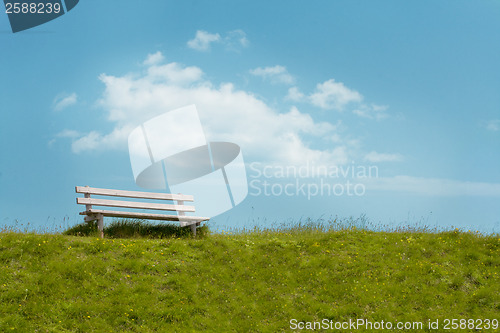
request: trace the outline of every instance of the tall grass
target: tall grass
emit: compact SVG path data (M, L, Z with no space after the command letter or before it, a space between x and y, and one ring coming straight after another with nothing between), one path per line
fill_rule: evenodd
M190 228L182 227L171 224L155 224L143 220L127 219L116 219L111 223L104 227L104 236L110 238L182 238L191 237L192 235ZM93 222L79 224L63 232L64 235L83 236L93 236L95 237L99 235L97 224L94 220ZM197 238L202 238L208 234L208 227L205 225L197 228Z

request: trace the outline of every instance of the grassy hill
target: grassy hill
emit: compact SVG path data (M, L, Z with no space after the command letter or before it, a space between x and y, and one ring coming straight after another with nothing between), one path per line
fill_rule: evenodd
M182 233L170 238L105 238L7 232L0 232L0 332L222 332L275 332L296 330L319 321L322 325L362 320L393 325L394 331L398 322L421 322L424 328L404 331L442 331L446 319L500 320L500 240L498 235L483 236L472 232L451 231L438 233L422 232L373 232L351 228L340 230L325 230L312 227L274 229L234 233L211 234L204 228L197 239ZM428 330L428 319L434 322L439 319L440 330ZM358 326L358 331L366 331L367 326ZM351 327L340 331L356 331Z

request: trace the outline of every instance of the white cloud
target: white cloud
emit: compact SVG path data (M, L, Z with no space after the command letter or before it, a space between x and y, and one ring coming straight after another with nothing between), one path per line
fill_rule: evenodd
M364 160L372 163L387 162L391 162L400 161L404 158L399 154L395 154L379 153L375 151L371 151L371 152L365 155Z
M155 54L153 62L150 54L145 62L146 68L141 74L116 76L103 74L99 77L105 87L99 103L106 113L107 118L113 129L107 132L95 130L84 133L68 129L58 133L57 137L72 139L72 152L79 153L91 151L122 150L127 152L127 141L129 133L143 122L168 111L190 104L196 104L208 141L227 141L239 144L247 162L257 161L269 165L305 165L309 162L317 167L322 165L329 166L348 164L356 152L356 140L346 140L339 131L340 123L335 124L315 121L310 114L301 112L296 106L282 114L251 93L246 91L236 89L230 82L217 86L206 80L202 70L195 66L184 66L175 62L162 64L163 58L162 54ZM367 191L378 190L427 195L469 195L500 196L500 184L413 177L409 176L399 176L387 178L371 178L362 180L366 185ZM389 154L372 151L365 156L366 161L373 162L394 161L401 160L402 156L398 154ZM312 141L330 147L321 149L314 147L309 143L312 136ZM351 97L342 99L357 101L361 100L359 93L353 93ZM294 93L301 97L297 88Z
M362 95L357 91L349 89L341 82L337 82L333 78L317 85L315 91L309 97L312 104L323 109L332 109L342 111L345 107L347 105L351 103L360 103L363 99Z
M491 120L486 124L486 128L487 130L497 132L495 131L500 131L500 120L498 119L493 119L495 120Z
M208 51L213 43L218 43L225 46L226 49L232 51L238 51L242 48L248 47L250 43L246 36L245 32L239 29L227 32L223 37L218 33L210 33L206 31L200 30L197 31L194 39L188 41L187 43L188 47L198 51Z
M164 57L162 53L159 51L153 54L148 54L146 60L142 63L147 66L154 65L155 65L164 61Z
M99 77L106 87L99 104L107 111L107 118L115 127L110 133L101 133L93 131L75 140L72 147L74 152L81 152L89 150L127 149L127 137L131 130L143 122L168 111L190 104L196 104L208 141L227 141L239 144L246 158L259 162L300 165L312 160L317 164L333 165L347 163L349 157L346 143L335 144L323 138L338 137L336 126L326 122L316 122L309 114L300 112L299 108L293 107L286 113L280 113L250 92L236 89L230 82L216 86L204 79L202 69L192 66L188 67L175 63L159 64L150 65L141 75L112 76L104 74ZM315 141L324 141L332 146L328 149L318 149L313 147L303 137L315 137Z
M110 150L123 149L128 137L129 133L133 128L126 125L122 125L117 127L110 133L103 135L96 131L92 131L85 135L81 136L77 139L73 141L72 146L72 151L75 153L80 153L85 151L102 149L106 150Z
M261 77L264 79L268 79L274 83L293 84L295 80L288 72L286 67L280 66L281 65L277 65L272 67L263 67L265 68L259 67L249 71L252 75Z
M227 49L235 51L237 51L242 47L248 47L250 43L246 36L246 34L244 31L237 29L239 30L234 30L227 33L227 35L224 39L224 43L225 43Z
M363 118L379 120L386 118L388 115L387 110L388 106L373 104L367 104L363 103L363 96L358 92L347 87L341 82L336 82L333 78L322 83L317 84L315 91L306 96L296 87L289 88L286 99L296 102L306 101L315 106L325 110L331 110L344 111L349 105L353 114Z
M54 138L48 141L48 146L50 147L54 145L58 139L63 138L61 139L66 139L68 138L73 140L73 141L82 136L78 131L67 129L64 130L56 134Z
M87 150L94 150L98 148L101 144L102 140L102 136L97 132L93 131L73 142L72 147L73 152L78 153Z
M73 130L65 129L56 135L56 137L61 138L76 138L82 135L77 131Z
M362 104L357 107L357 108L353 110L353 113L359 116L364 118L380 120L385 118L389 116L388 115L385 111L389 108L386 106L381 106L373 104L370 105Z
M290 100L296 102L302 101L304 99L305 95L300 91L298 87L292 87L288 89L288 93L285 99Z
M60 111L72 105L76 104L77 100L77 94L75 93L68 94L64 93L62 93L55 97L55 98L53 102L53 109L56 111Z
M148 78L152 81L156 83L165 83L181 85L189 84L200 80L203 74L202 70L197 67L193 66L188 67L184 67L177 63L173 62L168 64L160 65L153 65L148 68Z
M202 30L198 30L196 33L195 38L187 42L188 47L189 47L198 51L208 51L210 48L211 43L218 42L222 39L219 33L213 34Z

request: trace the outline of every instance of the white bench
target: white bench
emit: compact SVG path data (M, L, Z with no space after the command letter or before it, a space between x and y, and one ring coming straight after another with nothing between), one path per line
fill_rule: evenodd
M101 238L103 238L103 217L110 217L132 218L154 220L179 221L181 227L190 226L194 235L196 235L196 227L202 222L210 219L207 217L185 216L185 212L195 212L194 206L190 206L184 205L185 200L191 202L195 200L192 195L157 193L129 191L109 189L94 188L86 186L75 186L76 193L83 193L84 197L77 197L77 204L81 204L86 206L86 210L80 213L80 215L85 215L85 222L97 220ZM153 213L134 212L96 209L92 206L100 206L151 210L174 211L178 212L178 215L157 214ZM134 198L158 200L167 200L177 202L174 204L113 200L97 198L92 198L91 195L107 196L127 198Z

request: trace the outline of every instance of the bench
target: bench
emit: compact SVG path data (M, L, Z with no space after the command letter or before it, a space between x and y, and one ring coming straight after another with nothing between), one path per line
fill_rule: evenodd
M85 222L98 221L98 228L101 238L104 238L103 229L103 217L109 217L132 218L152 220L176 221L180 222L180 227L190 226L194 235L196 235L196 226L199 226L202 222L210 219L206 217L186 216L185 212L195 212L194 206L183 205L185 201L191 202L194 201L193 195L142 192L95 188L84 186L75 186L76 193L83 193L84 197L77 197L77 204L85 205L87 209L79 214L85 216ZM177 212L179 215L123 211L96 209L92 206L101 206L119 208L124 208L154 210ZM92 195L114 197L144 199L174 201L176 204L170 204L154 202L142 202L114 200L90 197Z

